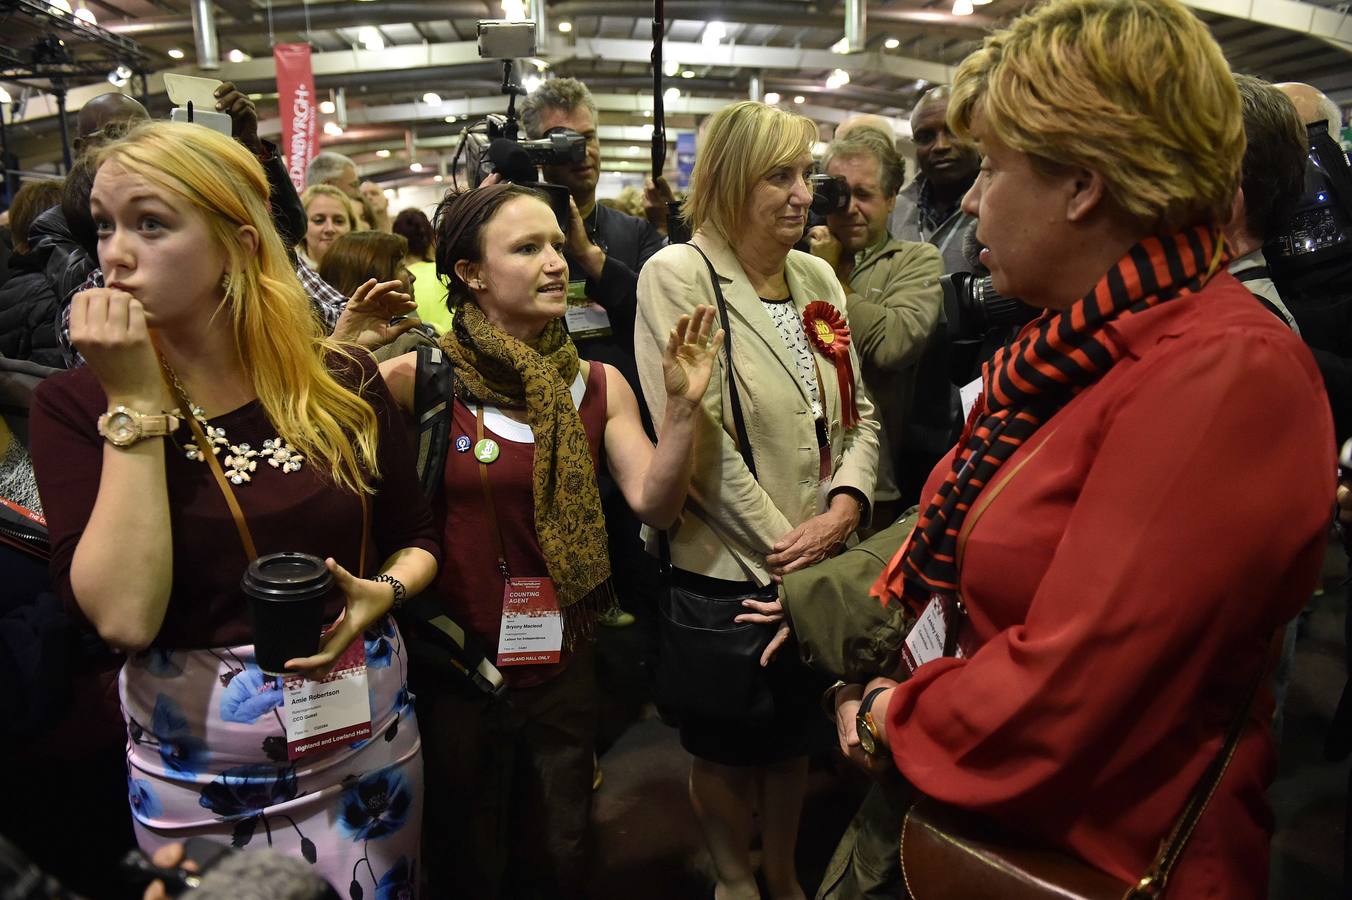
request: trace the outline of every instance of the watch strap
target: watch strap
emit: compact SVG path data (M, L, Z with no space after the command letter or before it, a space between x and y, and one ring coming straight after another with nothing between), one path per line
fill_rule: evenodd
M883 748L882 731L873 718L871 711L872 706L877 696L889 688L884 686L875 688L867 693L862 700L856 716L856 729L863 728L869 731L875 751L871 755L876 757L887 755Z

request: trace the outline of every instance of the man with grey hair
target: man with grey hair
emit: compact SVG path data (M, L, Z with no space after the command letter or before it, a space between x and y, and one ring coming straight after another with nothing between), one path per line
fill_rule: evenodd
M650 435L653 429L644 404L634 356L634 330L639 269L667 241L648 222L595 202L600 170L597 107L586 85L573 78L554 78L547 80L525 99L519 111L527 138L538 139L558 128L573 130L586 138L586 154L580 162L543 167L544 181L565 186L571 194L571 215L564 255L569 267L568 308L564 322L582 358L611 364L623 374L639 399L640 414ZM603 474L600 485L611 547L612 567L617 594L626 605L652 604L659 588L651 558L645 553L638 538L639 524L611 479ZM603 624L626 625L634 621L629 612L602 618Z
M930 242L939 248L944 261L945 273L968 271L973 267L964 254L963 237L974 220L959 209L962 199L976 178L981 158L974 147L956 140L946 123L950 91L947 86L938 86L924 94L912 111L910 119L919 173L913 182L898 196L896 207L889 221L889 230L896 237L906 240Z
M332 151L322 151L311 160L307 172L306 183L307 187L319 184L326 184L336 187L354 200L360 202L362 197L358 187L358 179L357 168L353 160L342 154Z

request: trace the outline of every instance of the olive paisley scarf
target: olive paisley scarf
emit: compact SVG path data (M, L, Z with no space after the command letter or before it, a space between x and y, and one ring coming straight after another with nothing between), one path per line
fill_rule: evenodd
M534 436L533 481L536 532L563 615L565 648L574 648L578 638L591 636L597 611L613 605L607 535L588 438L569 391L580 367L577 352L560 320L553 320L534 341L524 343L493 326L476 303L467 302L457 310L451 330L443 337L441 347L456 369L454 394L465 402L524 411Z

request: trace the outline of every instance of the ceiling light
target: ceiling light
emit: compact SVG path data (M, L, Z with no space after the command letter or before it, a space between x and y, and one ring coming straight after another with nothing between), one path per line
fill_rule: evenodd
M680 73L682 78L687 79L693 79L697 74L692 70L687 69Z
M653 114L653 110L648 110L644 109L642 115L646 118L651 118Z
M182 59L186 56L183 50L176 48L167 49L167 55L171 58L177 60Z
M422 102L428 105L437 106L442 104L442 98L436 92L427 92L422 95Z
M669 103L673 103L681 97L681 90L677 87L673 86L668 88L664 91L663 96L664 102Z
M701 39L702 44L709 46L717 46L727 33L726 25L720 21L712 21L707 24Z
M49 0L48 5L54 9L70 14L72 12L72 8L68 0Z
M415 161L409 165L410 172L419 173L422 171L423 167L421 163Z
M2 87L0 87L0 103L11 103L12 101L11 95Z
M509 21L525 21L528 17L526 11L526 4L525 0L502 0L503 18Z
M455 123L457 121L457 117L454 115L449 115L444 117L444 122L451 124Z
M635 145L630 145L627 149L628 155L635 156L640 155L641 151L642 152L640 147Z
M884 45L885 49L897 49L900 45L900 40L894 37L890 37L885 40ZM983 2L989 2L989 0L983 0Z
M832 71L825 81L826 88L833 90L840 88L849 83L850 79L848 72L838 68ZM970 0L957 0L957 2L970 2Z
M803 104L806 100L805 96L801 95L796 95L793 99L794 104Z
M339 136L343 134L343 129L336 122L330 121L324 124L323 129L324 133L331 136Z
M358 41L368 50L379 50L384 49L385 43L384 39L380 32L373 26L364 26L358 29L357 36Z
M116 68L109 73L107 77L108 82L117 87L125 86L133 74L131 69L123 64L119 64Z
M250 59L249 55L240 49L236 48L229 51L228 56L229 61L236 63L241 63Z
M391 156L391 151L388 149L380 149L376 151L376 156L379 158L387 158Z
M831 53L841 54L845 54L849 52L849 45L848 38L843 37L829 47Z
M764 94L764 103L771 105L775 105L779 103L781 98L779 93L775 92L768 92Z
M97 25L97 21L93 12L86 8L82 7L74 13L74 17L91 25Z
M664 62L664 74L668 77L674 77L679 73L681 66L678 60L669 59Z
M444 181L444 177L439 174L434 177L433 181L437 183L441 183Z
M522 82L522 86L527 93L532 93L543 83L543 79L536 75L532 74L525 77Z
M324 100L319 104L319 109L322 114L331 115L336 112L336 105L334 101L330 100Z
M558 22L558 30L562 33L568 33L572 31L573 27L572 23L570 21L565 20Z
M956 16L965 16L973 14L974 10L974 6L972 0L955 0L952 10L952 14Z

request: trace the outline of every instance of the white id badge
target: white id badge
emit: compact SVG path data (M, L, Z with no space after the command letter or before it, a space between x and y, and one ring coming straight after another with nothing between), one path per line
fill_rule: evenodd
M287 676L283 681L284 704L283 713L286 730L288 757L292 761L368 738L373 731L364 643L359 635L338 660L329 676L321 681L311 681L299 675Z
M936 595L932 597L917 621L905 638L903 650L903 659L910 674L924 664L943 657L950 625L945 611L946 605L942 597ZM959 645L955 653L955 657L962 658L965 654Z
M563 635L562 620L552 580L546 577L538 578L509 578L504 587L504 600L497 661L499 667L534 664L555 664L560 661Z
M971 412L983 389L983 379L979 377L960 388L960 399L962 407L964 423L970 417Z
M570 336L576 340L609 336L614 334L608 314L602 306L593 302L586 296L586 281L572 281L568 287L568 306L565 312L565 324Z

